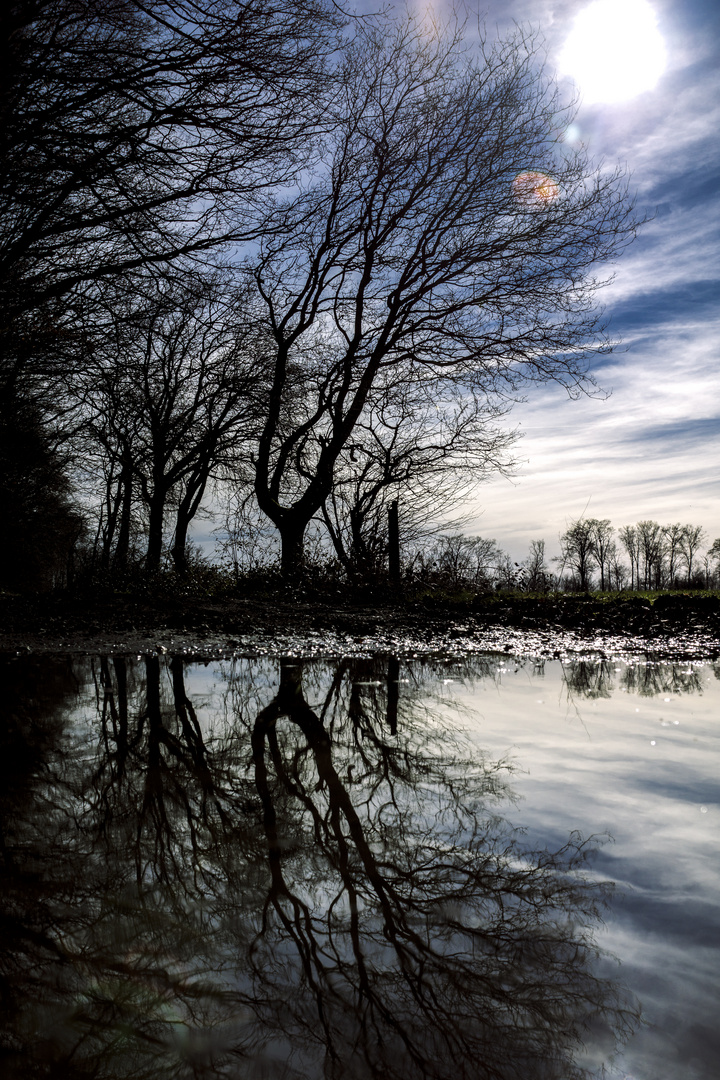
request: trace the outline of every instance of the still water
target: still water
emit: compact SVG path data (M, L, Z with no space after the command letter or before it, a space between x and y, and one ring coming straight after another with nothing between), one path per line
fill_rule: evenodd
M1 741L0 1074L4 1077L296 1080L406 1080L568 1080L608 1073L626 1080L714 1080L720 1073L720 863L719 855L720 669L710 663L534 662L490 654L462 660L402 661L389 657L327 661L231 660L201 664L170 657L4 658L0 663Z

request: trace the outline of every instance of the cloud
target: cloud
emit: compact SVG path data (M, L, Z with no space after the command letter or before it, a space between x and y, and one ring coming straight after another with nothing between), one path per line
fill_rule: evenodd
M717 234L720 223L720 213L717 207L703 205L688 209L679 209L657 218L645 226L635 244L625 252L615 269L615 280L601 291L600 297L619 326L623 315L633 314L652 331L655 325L656 312L652 310L651 304L661 304L663 324L675 318L682 320L693 317L692 306L703 298L713 299L711 291L720 277L720 254ZM632 308L631 304L639 300L643 302ZM717 314L717 305L711 310ZM680 295L678 289L687 290Z
M472 531L493 536L517 559L526 553L530 539L545 537L552 552L565 523L583 514L609 518L616 526L649 517L663 522L684 521L705 526L710 538L720 535L720 505L717 466L720 457L720 366L718 362L720 271L720 150L716 135L720 122L720 71L714 62L718 42L706 33L708 15L696 4L683 15L669 5L656 5L670 40L670 70L657 91L620 105L580 108L577 124L592 156L606 155L609 168L618 160L627 161L641 210L656 214L615 266L615 278L600 294L612 336L622 342L613 354L595 359L591 371L610 398L569 401L557 386L536 387L510 416L524 434L517 453L524 461L513 480L498 479L477 489ZM581 3L512 6L514 14L546 20L552 53Z
M638 1031L616 1064L620 1075L705 1080L711 1076L719 1047L715 1011L718 987L718 866L715 858L717 801L710 749L720 697L718 681L703 679L703 695L671 693L669 702L621 692L623 672L615 674L612 698L587 700L561 683L560 664L551 661L534 670L529 664L504 673L497 684L484 679L459 691L468 728L492 760L511 749L518 768L511 782L521 799L511 815L513 823L526 829L527 842L552 849L563 843L571 826L587 837L608 832L616 839L600 848L592 862L591 877L615 881L619 885L597 943L621 959L620 979L640 999L648 1026ZM663 713L679 722L666 729L659 726ZM619 970L608 963L599 970L616 979ZM604 1058L590 1034L590 1050ZM703 816L700 803L710 811Z
M720 376L716 348L720 326L717 321L707 326L672 322L661 324L631 343L628 352L613 358L597 372L600 383L613 391L605 401L593 397L570 402L558 387L545 387L510 414L526 436L518 446L518 456L525 460L512 482L499 478L477 489L471 532L495 537L516 559L525 555L531 539L545 538L551 551L557 550L557 534L581 514L611 519L615 527L646 518L667 523L678 520L704 526L711 539L720 534L717 463L720 459Z

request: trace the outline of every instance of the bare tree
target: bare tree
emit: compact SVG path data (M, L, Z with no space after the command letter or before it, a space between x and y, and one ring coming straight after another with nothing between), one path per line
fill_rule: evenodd
M600 574L600 588L604 592L606 584L606 579L615 548L613 537L614 530L609 519L592 519L592 534L594 550L594 554Z
M686 526L684 526L679 523L663 526L664 543L665 553L667 561L667 584L671 589L674 585L677 574L679 558L682 551L682 542Z
M423 384L388 384L373 393L373 400L356 425L351 440L340 453L334 471L333 488L321 511L338 558L347 570L374 575L385 568L387 549L387 513L392 500L398 500L402 548L407 552L447 524L453 506L489 473L511 466L506 453L515 436L497 426L498 408L470 393L462 395L455 390L443 399L429 398Z
M199 509L209 481L232 462L234 466L258 428L260 388L263 376L262 347L257 328L243 324L242 301L226 294L217 281L195 278L182 290L149 284L150 293L141 304L136 298L123 319L115 318L112 333L84 364L84 372L70 383L87 418L82 432L96 442L105 464L106 546L117 531L116 563L127 555L129 517L136 494L145 507L147 525L146 567L154 570L160 563L166 514L171 504L174 510L173 562L181 573L187 569L186 544L189 525Z
M493 586L503 573L507 556L499 548L495 539L452 534L440 536L427 548L416 551L413 563L413 572L416 577L431 584L453 589L487 589Z
M497 589L514 590L523 590L525 586L525 567L512 559L508 553L498 550L498 556L494 571L494 584Z
M705 530L701 526L685 525L680 543L680 551L686 567L688 585L692 580L693 564L699 550L704 543L706 538Z
M591 574L594 567L597 563L597 556L595 544L595 533L596 519L587 519L581 518L571 524L560 537L561 555L556 560L560 565L560 574L568 565L577 575L577 582L581 591L588 591L591 585Z
M619 537L629 556L631 573L631 587L662 588L664 584L672 588L678 577L678 564L684 561L688 584L692 577L693 565L706 537L704 529L700 526L674 524L663 526L652 520L643 520L632 526L625 526L619 530Z
M528 591L544 592L549 589L552 576L546 561L545 550L545 540L531 540L529 556L523 562L525 573L525 586Z
M626 587L628 575L628 567L622 562L616 545L613 545L613 549L610 556L609 575L611 586L620 591Z
M265 240L254 272L275 344L274 373L257 454L255 485L259 506L281 532L283 569L292 574L302 560L304 530L332 493L337 463L372 406L372 391L389 368L396 383L422 385L439 399L453 387L478 388L482 395L516 395L528 384L554 379L576 394L586 385L588 351L606 341L593 306L597 266L616 256L632 235L635 226L620 173L596 169L553 136L561 104L549 83L538 74L534 41L521 35L481 48L478 60L463 52L458 35L425 32L410 18L391 33L370 26L358 31L346 54L342 87L330 109L331 133L316 149L316 168L303 176L303 191L277 206L288 233Z
M643 579L644 589L658 588L662 577L662 566L664 554L664 539L662 527L656 521L644 520L637 523L636 527L639 550L639 556L642 560L643 568Z
M309 129L319 123L336 34L343 20L331 0L133 0L13 0L0 11L0 52L3 64L0 115L0 422L7 427L27 404L53 436L54 405L47 395L48 374L72 369L84 346L80 329L109 281L133 282L150 267L181 274L190 262L212 258L225 244L254 238L261 218L267 230L267 193L300 167ZM105 479L111 496L103 525L122 552L127 534L128 472L120 461ZM123 506L112 523L112 506Z
M135 440L137 416L133 416L125 401L122 389L122 369L118 366L114 371L109 368L103 371L99 384L91 387L92 411L84 407L87 403L82 381L75 381L70 396L79 400L78 428L72 440L77 454L76 472L84 482L86 504L96 509L95 556L98 552L101 569L125 568L132 547L137 545L141 531L141 525L136 505Z
M618 535L628 555L630 562L631 581L630 586L631 590L640 586L640 571L639 567L640 551L638 532L635 526L628 525L620 528Z
M32 355L24 343L32 327L35 353L43 336L53 336L74 318L73 301L53 306L53 301L81 291L86 302L90 284L152 264L167 264L226 242L254 235L257 204L262 192L291 174L314 117L310 104L324 84L323 66L334 41L337 16L323 1L231 0L156 0L148 5L138 0L22 0L4 7L1 26L5 80L0 105L2 123L0 201L0 287L5 315L3 339L6 360L25 361Z
M270 522L258 509L254 495L251 478L248 488L235 475L229 491L223 485L222 494L223 515L220 526L215 530L221 565L228 569L237 584L242 575L268 571L277 564L279 553L277 533Z

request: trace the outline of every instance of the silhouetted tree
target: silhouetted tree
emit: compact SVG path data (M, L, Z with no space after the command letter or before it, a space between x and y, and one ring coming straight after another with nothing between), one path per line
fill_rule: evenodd
M180 287L148 282L148 296L134 299L128 312L115 312L105 337L70 384L70 393L79 398L79 410L84 422L81 433L99 450L106 481L105 548L118 532L114 563L122 565L128 549L129 517L136 499L144 506L147 535L146 566L156 570L160 563L166 515L172 506L175 522L171 557L180 573L187 569L186 545L189 525L197 513L210 480L241 456L260 423L260 393L263 379L262 346L257 329L249 325L240 299L223 289L220 282L193 276Z
M681 554L681 546L685 527L679 523L663 526L665 556L667 560L666 573L666 582L669 588L673 588L678 571L679 558Z
M568 565L577 575L577 582L581 591L586 591L590 588L592 571L597 562L597 557L595 543L595 535L596 519L588 518L581 518L571 524L560 537L561 556L557 560L560 565L560 573Z
M694 526L689 524L684 526L683 532L680 542L680 551L686 567L688 584L692 583L693 567L695 559L706 538L705 530L700 526Z
M664 550L664 543L663 530L657 522L650 520L644 520L637 523L636 528L639 553L639 559L642 559L642 581L645 589L657 588L661 579Z
M544 540L532 540L530 546L530 553L523 563L525 578L525 586L528 591L547 591L550 586L551 574L546 561Z
M631 579L630 585L631 589L640 588L640 570L639 566L640 554L640 544L637 530L635 526L628 525L620 528L618 535L628 555L630 563Z
M610 554L610 566L609 573L612 586L619 591L625 588L628 576L628 568L621 560L617 546L613 544Z
M32 327L37 355L47 310L71 324L77 298L87 303L91 284L151 265L161 265L255 234L258 202L268 188L290 176L315 115L310 104L324 87L323 64L334 42L337 14L320 0L299 3L270 0L154 0L149 6L133 0L19 0L3 7L1 32L4 80L0 108L2 139L0 143L0 295L3 303L5 361L31 359L24 343ZM59 297L68 298L60 309L52 303Z
M606 585L606 577L614 553L613 528L609 519L591 519L592 525L593 554L600 572L600 587L604 592Z
M526 579L525 568L521 563L515 562L508 553L498 550L498 555L494 568L494 582L495 588L514 591L524 589Z
M471 588L476 589L490 589L496 582L507 557L499 548L494 539L478 537L468 537L461 534L440 535L430 544L416 551L412 566L413 575L421 580L444 588L457 589Z
M281 533L283 568L294 573L302 560L304 531L333 491L338 461L373 408L373 392L389 371L396 385L421 385L440 401L452 387L477 388L482 396L517 392L521 386L552 378L576 393L586 384L587 349L604 339L591 305L597 282L591 272L620 251L635 229L620 174L595 168L556 139L560 104L549 84L538 74L534 41L520 36L483 47L478 61L464 53L458 36L426 32L410 18L392 31L364 24L346 50L342 85L327 113L330 132L316 147L316 167L303 175L302 192L277 206L288 233L264 239L254 273L275 345L274 369L256 461L255 487L260 507Z
M309 130L319 123L328 82L327 61L343 18L325 0L151 0L13 0L0 11L0 54L3 66L0 120L0 400L26 400L47 428L55 407L46 410L58 368L68 373L85 352L84 327L102 299L105 282L118 280L131 289L151 266L166 274L183 272L190 261L209 258L225 244L255 238L261 218L266 231L272 227L267 211L268 193L300 168ZM129 549L131 483L126 451L119 449L112 469L105 472L105 539L121 557ZM179 536L197 493L179 504Z
M407 556L447 522L448 510L487 475L511 465L506 453L515 436L497 427L498 409L468 394L455 393L447 400L429 398L424 385L388 385L373 394L373 402L356 422L351 441L340 451L334 470L333 487L321 510L338 559L350 571L373 575L385 569L387 552L387 513L392 500L398 499L401 546Z

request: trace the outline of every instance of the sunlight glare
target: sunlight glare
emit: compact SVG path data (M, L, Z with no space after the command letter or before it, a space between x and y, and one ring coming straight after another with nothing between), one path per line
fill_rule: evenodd
M584 103L613 103L623 101L655 86L666 66L666 49L656 24L656 15L647 0L595 0L577 15L573 29L559 58L559 71L572 77L580 88Z
M537 172L524 172L517 175L513 182L513 191L516 199L525 205L532 206L551 202L559 195L559 189L555 180L543 173Z

